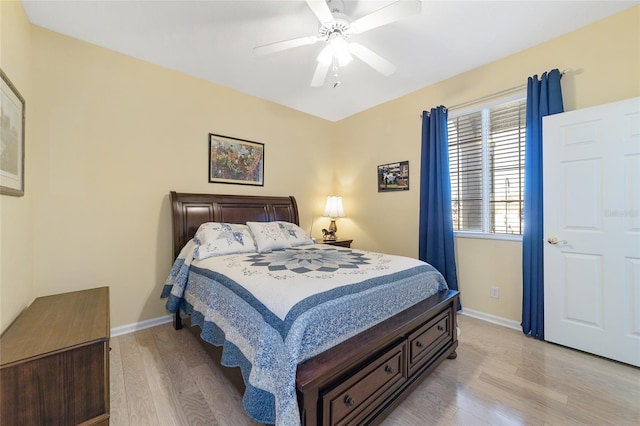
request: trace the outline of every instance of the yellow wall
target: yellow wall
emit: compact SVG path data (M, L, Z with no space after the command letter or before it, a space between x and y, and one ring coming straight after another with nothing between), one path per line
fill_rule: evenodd
M29 59L30 80L16 78L16 85L32 89L24 93L28 103L27 166L29 177L25 200L2 196L2 275L2 304L12 307L2 318L2 327L36 296L106 285L111 289L112 327L120 326L158 317L166 313L159 295L172 263L168 191L234 193L264 195L296 195L300 208L301 226L309 230L333 184L333 174L320 160L331 147L333 123L250 96L27 24L19 2L8 7L12 15L2 20L17 21L29 31L30 44L18 43L2 24L3 39L11 37L10 47ZM265 143L265 187L208 184L208 136L211 132ZM9 57L14 68L25 61ZM7 69L10 74L20 75L21 69ZM29 291L31 281L35 290Z
M640 95L638 36L639 7L544 44L392 101L335 124L30 25L20 3L1 1L2 66L27 99L27 196L20 198L1 196L1 330L36 296L104 285L111 286L112 326L116 327L164 315L164 303L158 296L171 264L169 190L270 195L292 194L298 198L302 226L317 235L327 221L320 217L325 196L331 193L343 194L348 217L338 221L339 235L355 239L354 247L415 256L417 251L418 190L421 110L440 104L455 104L523 83L529 75L555 68L575 70L562 81L568 110ZM520 244L513 242L457 239L457 253L463 302L469 308L520 321ZM207 134L211 132L262 142L266 144L265 187L207 184ZM375 165L410 159L412 186L410 192L378 194L375 187ZM497 301L488 299L488 285L500 285L502 298ZM335 152L335 170L317 160Z
M336 137L339 144L336 169L342 171L337 177L337 192L342 194L349 218L338 221L341 234L354 238L355 247L417 257L418 246L417 231L418 227L421 123L420 116L422 110L441 105L455 105L526 83L527 77L555 68L573 70L562 79L565 110L574 110L640 95L640 6L503 59L470 71L356 115L337 123ZM520 322L522 292L521 242L456 238L456 250L459 282L463 307ZM411 189L405 193L378 193L376 188L375 165L409 159ZM489 297L490 286L500 286L501 297L497 300Z
M31 223L31 207L35 196L30 187L35 181L32 167L30 145L26 150L25 180L26 194L22 197L0 195L0 332L33 300L33 237ZM14 1L0 1L0 66L26 101L26 111L27 117L31 110L30 100L33 92L31 87L29 54L31 43L31 27L26 18L21 3ZM32 122L27 119L25 135L28 140L33 132Z

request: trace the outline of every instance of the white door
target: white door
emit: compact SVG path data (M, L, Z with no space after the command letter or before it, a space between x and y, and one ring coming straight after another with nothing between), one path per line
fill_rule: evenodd
M544 185L544 233L545 237L544 264L545 340L634 365L640 366L640 97L601 106L549 116L543 119Z

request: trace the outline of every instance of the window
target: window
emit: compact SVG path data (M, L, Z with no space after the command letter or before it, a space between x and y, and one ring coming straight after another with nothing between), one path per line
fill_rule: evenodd
M526 110L526 99L520 99L448 119L449 160L452 196L453 231L466 231L496 234L522 235L525 140Z

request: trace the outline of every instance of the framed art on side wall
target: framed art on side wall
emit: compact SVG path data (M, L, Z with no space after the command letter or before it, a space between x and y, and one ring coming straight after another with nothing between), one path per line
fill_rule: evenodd
M19 196L24 196L24 163L25 141L25 102L23 98L4 72L0 68L0 184L0 194Z
M260 143L236 138L214 134L209 134L209 183L216 183L241 184L249 185L264 186L264 144Z
M398 191L409 190L409 161L404 161L400 162L392 163L377 166L377 176L378 192Z

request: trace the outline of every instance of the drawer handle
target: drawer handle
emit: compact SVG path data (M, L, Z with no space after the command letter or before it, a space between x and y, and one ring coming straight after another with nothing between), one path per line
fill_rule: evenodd
M344 400L345 405L349 407L350 407L354 406L355 402L353 398L348 395L347 395Z
M437 328L438 331L444 331L444 327L442 325L438 325Z
M388 365L386 365L384 371L389 374L393 374L395 373L395 369L392 367Z
M423 343L421 341L417 341L416 344L417 347L420 348L424 347Z

